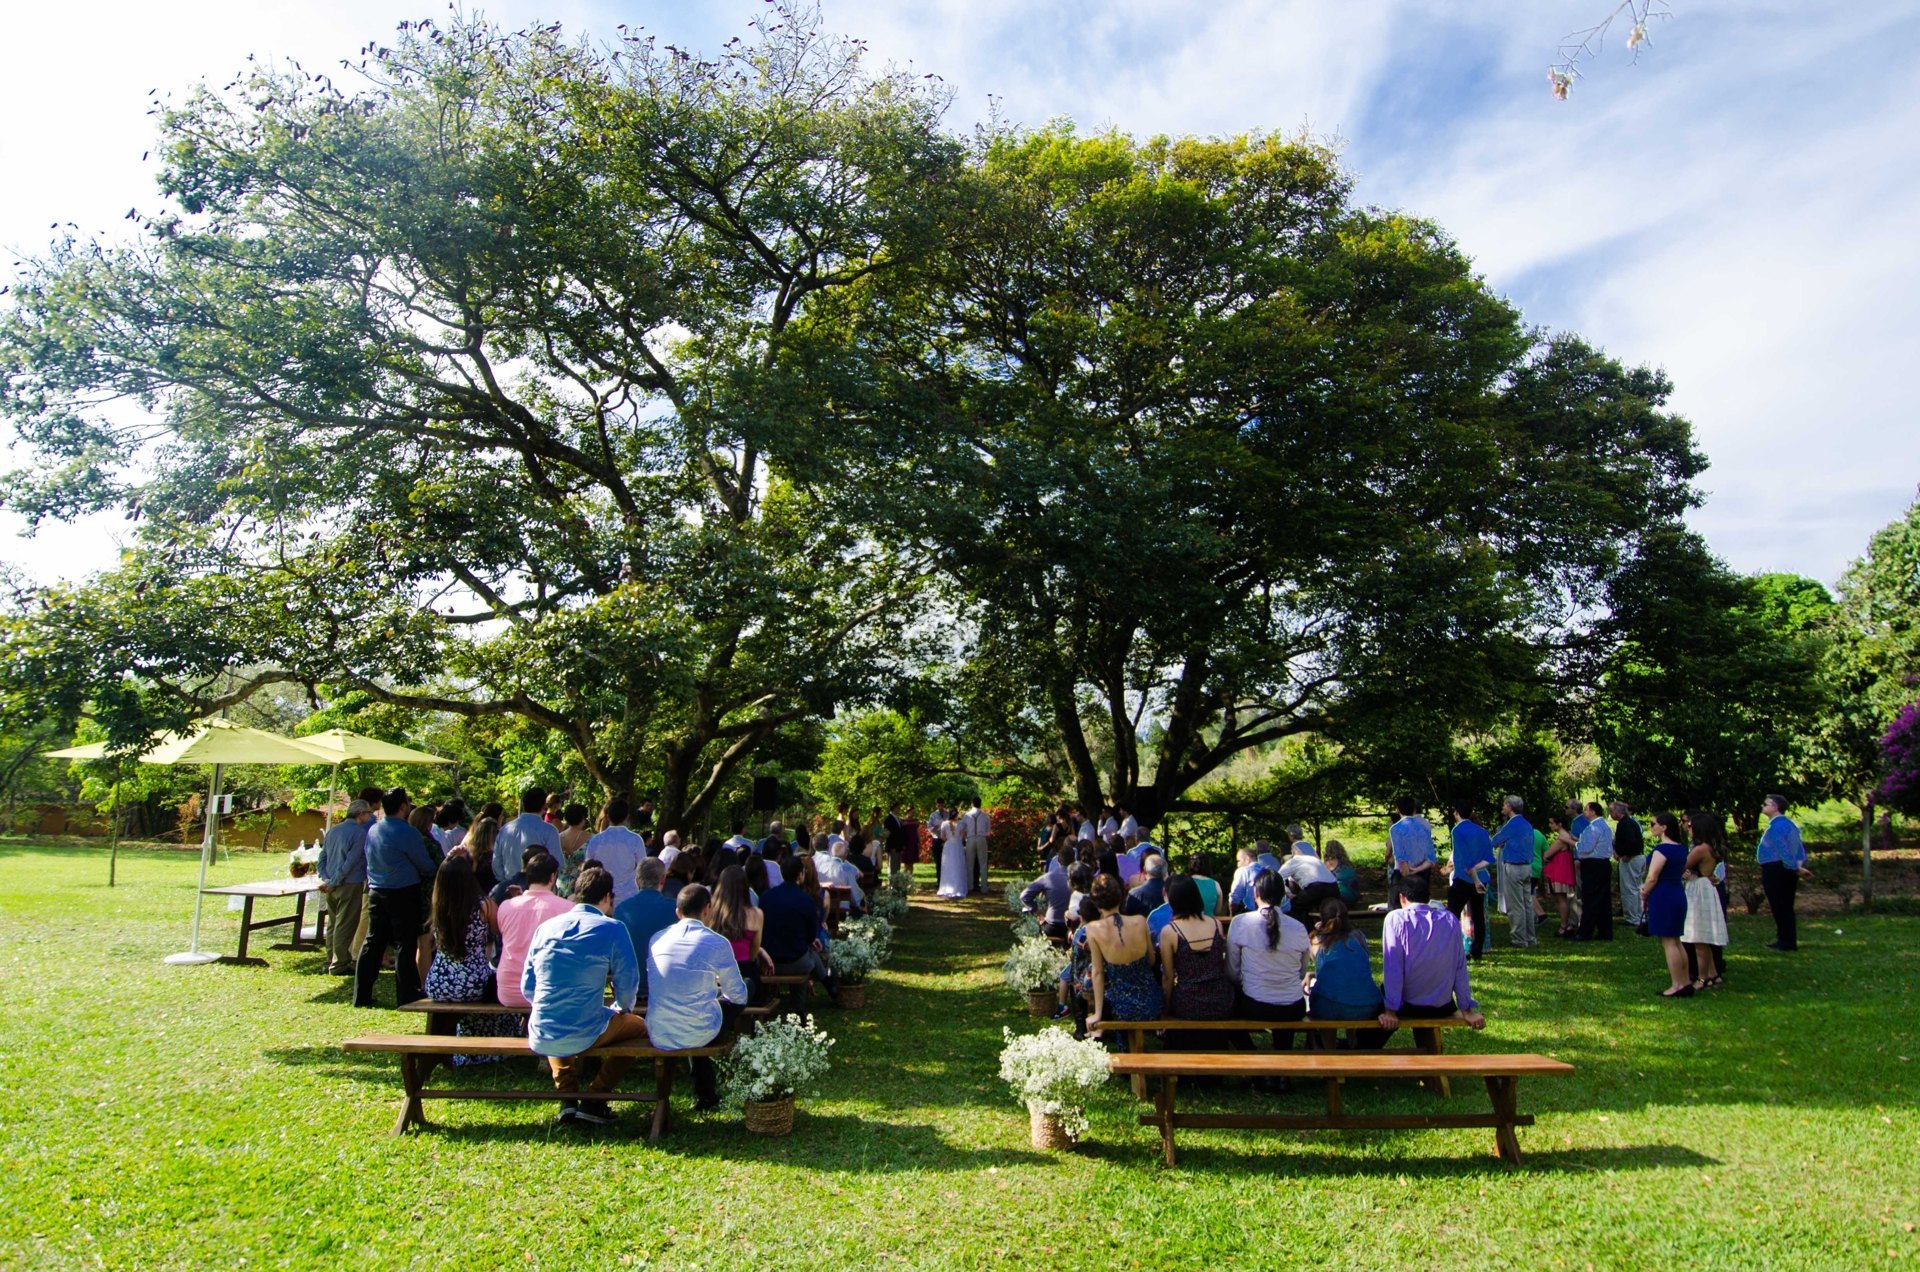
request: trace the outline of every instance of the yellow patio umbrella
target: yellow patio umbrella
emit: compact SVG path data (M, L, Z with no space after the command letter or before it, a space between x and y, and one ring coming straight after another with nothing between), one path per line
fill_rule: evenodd
M449 765L455 761L440 756L340 729L333 729L297 738L300 744L330 758L332 762L325 825L329 830L339 767L346 763L396 763L430 765Z

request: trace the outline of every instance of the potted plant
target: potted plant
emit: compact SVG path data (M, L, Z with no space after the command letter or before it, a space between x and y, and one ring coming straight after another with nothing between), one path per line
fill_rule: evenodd
M1059 973L1067 964L1067 953L1057 948L1044 935L1017 938L1002 967L1008 987L1027 993L1030 1014L1042 1017L1052 1014L1056 999L1056 983Z
M900 867L891 871L887 888L904 900L915 890L915 879L911 867Z
M876 888L868 903L868 910L870 915L896 923L908 913L910 906L907 893L891 885Z
M864 916L844 922L841 927L842 934L858 934L871 945L877 962L882 965L891 960L893 925L886 918L872 914Z
M753 1033L737 1040L723 1062L723 1097L728 1104L741 1107L746 1127L751 1132L764 1135L785 1135L792 1131L796 1095L828 1070L833 1040L806 1018L789 1015L758 1022Z
M826 950L826 960L835 977L835 1005L847 1010L865 1006L866 977L879 967L882 962L868 933L853 930L853 924L846 924L838 936L829 943Z
M1030 1116L1030 1138L1035 1149L1066 1150L1089 1129L1084 1104L1087 1093L1103 1085L1109 1074L1106 1047L1093 1039L1075 1040L1066 1029L1047 1028L1025 1037L1004 1029L1006 1045L1001 1054L1000 1076L1027 1105Z

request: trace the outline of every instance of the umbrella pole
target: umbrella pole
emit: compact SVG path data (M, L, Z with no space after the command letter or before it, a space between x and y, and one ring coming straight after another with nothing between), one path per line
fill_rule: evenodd
M218 955L198 950L198 940L204 903L204 891L208 866L217 837L218 823L218 801L224 767L215 763L210 783L210 791L206 813L190 947L189 951L166 956L165 962L171 964L201 964L214 961Z
M340 766L336 761L330 772L327 803L324 817L323 832L331 830L331 815L337 781L338 770Z
M114 887L117 879L117 849L121 831L121 824L123 813L118 801L120 786L119 770L116 765L116 776L111 799L113 820L111 832L110 851L110 867L109 888Z

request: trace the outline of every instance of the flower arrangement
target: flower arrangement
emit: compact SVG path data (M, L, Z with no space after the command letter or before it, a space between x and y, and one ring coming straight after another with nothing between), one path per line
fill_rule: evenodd
M834 1041L807 1018L791 1015L759 1022L753 1033L738 1040L724 1061L723 1099L735 1107L750 1102L761 1103L793 1098L830 1069L829 1053Z
M863 917L846 921L841 926L841 941L851 937L864 940L871 948L877 964L884 964L890 960L892 951L893 926L886 918L871 914Z
M321 850L321 844L317 841L310 846L303 842L288 854L288 864L290 875L296 878L302 877L316 869Z
M1038 919L1030 913L1023 912L1015 916L1011 923L1011 929L1016 938L1024 939L1041 936L1042 930Z
M903 899L909 896L915 889L915 881L912 869L908 867L898 867L891 872L887 887Z
M1022 993L1047 990L1068 962L1068 953L1057 948L1042 935L1018 939L1011 948L1003 964L1003 972L1008 986Z
M906 892L898 890L891 885L876 888L869 900L868 908L870 914L889 922L896 922L905 917L910 907Z
M1006 885L1004 894L1008 908L1012 912L1016 914L1026 913L1026 908L1022 902L1021 895L1025 887L1017 881L1009 881Z
M1089 1124L1084 1109L1085 1094L1104 1085L1109 1073L1107 1051L1101 1043L1092 1039L1075 1040L1067 1029L1045 1028L1031 1035L1017 1035L1010 1029L1003 1030L1006 1045L1000 1056L1000 1076L1036 1115L1058 1118L1069 1138L1084 1136Z
M867 934L848 930L851 925L844 925L839 936L827 944L826 961L839 982L848 986L864 984L867 977L880 966L883 960Z

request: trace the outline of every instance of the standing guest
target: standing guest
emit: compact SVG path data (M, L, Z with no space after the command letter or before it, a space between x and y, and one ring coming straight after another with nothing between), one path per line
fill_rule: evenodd
M379 787L362 788L356 798L369 806L372 811L373 819L368 828L368 833L384 816L382 805L384 793ZM359 951L364 948L368 932L369 918L368 906L363 901L353 936L351 947L357 965Z
M962 818L971 875L974 890L982 892L986 889L988 878L991 817L982 807L980 798L974 797L970 809Z
M1632 817L1630 806L1624 801L1615 799L1609 807L1614 820L1614 856L1618 863L1620 904L1624 920L1629 927L1637 929L1643 918L1639 886L1644 878L1648 863L1645 851L1644 831L1638 821Z
M536 932L547 921L573 909L573 903L552 889L560 867L558 861L543 849L537 847L523 868L525 890L497 905L496 925L500 935L500 953L496 971L497 998L504 1005L524 1007L531 1005L521 989L521 979Z
M1316 845L1307 835L1304 826L1298 823L1293 823L1285 827L1292 855L1301 855L1318 858L1320 853Z
M553 792L547 796L541 811L542 818L557 830L564 825L565 797L559 792Z
M581 852L594 833L587 825L589 811L583 803L575 802L564 805L561 814L562 825L559 835L563 855L562 862L577 867L584 859Z
M445 851L434 834L434 827L438 809L434 806L410 806L405 813L409 823L421 838L431 859L437 865L445 859Z
M1679 821L1673 814L1662 812L1652 819L1658 837L1641 890L1646 921L1650 935L1660 938L1672 983L1661 995L1666 998L1688 997L1694 992L1687 974L1686 959L1682 947L1687 905L1683 879L1687 854Z
M1127 805L1117 804L1115 809L1120 816L1119 832L1123 839L1139 836L1141 828L1137 818Z
M1571 905L1578 883L1576 856L1578 842L1564 814L1555 812L1548 815L1547 842L1543 852L1540 880L1546 899L1550 899L1558 914L1558 926L1554 935L1571 940L1580 938L1577 927L1571 917Z
M1227 974L1226 938L1218 918L1205 914L1201 892L1190 877L1182 875L1170 879L1166 888L1172 918L1158 939L1163 990L1171 1017L1189 1020L1227 1020L1233 1009L1237 991ZM1168 1031L1168 1046L1187 1049L1204 1048L1208 1041L1201 1031Z
M1310 1016L1327 1021L1374 1021L1384 1008L1384 999L1373 973L1365 938L1350 925L1346 903L1336 900L1323 903L1319 920L1312 932L1310 949L1313 959L1313 979L1309 1002ZM1373 1049L1383 1045L1389 1033L1377 1027L1347 1029L1344 1042L1348 1049Z
M1537 945L1530 870L1534 852L1534 829L1524 816L1525 802L1519 795L1509 795L1503 802L1504 820L1499 830L1492 836L1491 845L1499 852L1499 880L1501 900L1508 913L1511 945L1523 948Z
M1388 835L1391 865L1389 883L1396 877L1408 879L1413 890L1411 894L1420 903L1429 902L1431 894L1431 873L1436 863L1435 841L1431 825L1419 811L1419 803L1411 796L1402 796L1395 802L1399 818L1390 826Z
M1486 920L1485 895L1489 886L1493 852L1491 835L1474 820L1471 802L1463 800L1453 803L1454 822L1450 834L1450 873L1446 906L1458 921L1465 912L1465 922L1471 929L1470 959L1477 961L1483 954L1486 942Z
M1485 1026L1471 992L1467 962L1457 921L1448 911L1418 903L1404 880L1397 891L1396 906L1384 920L1382 937L1383 1009L1378 1017L1381 1027L1391 1033L1403 1019L1414 1020L1460 1015L1474 1030Z
M1237 1018L1283 1022L1302 1020L1306 1013L1305 986L1308 973L1310 940L1306 927L1279 908L1286 897L1286 879L1276 871L1261 876L1255 883L1256 910L1232 918L1227 931L1227 972L1237 989L1234 1013ZM1272 1046L1278 1050L1291 1050L1295 1030L1272 1030ZM1285 1090L1284 1078L1277 1083L1279 1090Z
M599 861L615 880L615 906L635 894L637 886L635 882L639 865L647 856L645 840L629 826L631 811L626 800L616 796L603 807L605 827L586 840L581 850L585 858ZM564 831L561 836L564 848L567 836Z
M566 1098L579 1094L578 1056L591 1047L649 1039L649 1022L633 1012L640 986L640 967L625 927L611 917L612 879L598 867L583 870L576 882L571 909L540 924L525 961L520 988L531 1007L528 1024L529 1049L548 1059L556 1091ZM558 1120L607 1125L616 1120L606 1100L564 1098ZM631 1062L631 1057L606 1056L586 1093L597 1098L611 1092ZM609 983L614 993L611 1006L604 1000ZM664 1046L656 1034L651 1040L654 1046Z
M1066 915L1072 892L1069 873L1076 859L1073 848L1064 845L1044 873L1027 885L1018 898L1023 909L1039 918L1042 932L1049 937L1057 939L1066 937Z
M745 823L737 820L732 823L732 835L724 842L724 846L738 850L745 849L755 849L759 847L758 843L744 835Z
M487 954L489 942L498 929L494 905L479 888L468 852L456 851L436 871L433 886L428 935L429 954L422 971L423 989L430 1000L446 1003L478 1003L496 1000L495 973ZM503 1014L461 1016L456 1027L457 1036L507 1036L519 1033L517 1018ZM455 1066L496 1059L455 1054L451 1060Z
M1585 804L1586 825L1577 833L1576 862L1579 874L1579 894L1581 909L1578 940L1612 940L1614 831L1605 816L1605 811L1598 802Z
M1585 807L1581 801L1575 797L1569 797L1565 803L1565 816L1563 822L1575 839L1576 843L1587 827L1590 820L1585 813Z
M1812 877L1800 829L1786 814L1785 800L1779 795L1769 795L1764 799L1762 811L1769 819L1759 843L1756 858L1761 868L1762 886L1776 926L1776 939L1766 945L1769 950L1792 952L1797 950L1796 897L1800 879Z
M433 818L433 837L439 844L443 852L450 852L464 842L467 832L468 819L465 805L461 799L455 798L440 806Z
M373 811L366 801L356 799L348 805L344 819L327 831L315 869L327 906L328 924L326 973L337 975L353 974L353 944L365 898L367 876L366 841Z
M1089 957L1092 1012L1086 1023L1090 1031L1106 1020L1147 1020L1159 1018L1165 1007L1162 981L1155 973L1154 948L1147 921L1142 916L1122 914L1125 892L1116 875L1102 874L1095 878L1089 897L1097 912L1086 928L1086 941Z
M1681 938L1689 966L1689 983L1695 991L1724 985L1724 950L1729 938L1722 900L1714 882L1714 872L1724 857L1725 817L1716 813L1695 813L1686 820L1692 845L1687 856L1684 881L1687 909Z
M1145 917L1165 902L1166 864L1160 854L1151 854L1142 868L1138 883L1127 895L1122 910L1124 914Z
M1291 897L1287 904L1287 911L1294 915L1314 915L1325 901L1339 897L1338 883L1334 872L1311 851L1311 845L1295 840L1292 852L1276 872L1291 891ZM1259 885L1256 881L1255 889L1257 898Z
M538 846L543 848L564 866L564 855L558 830L543 819L542 811L547 801L547 793L540 787L530 787L521 794L519 815L501 827L494 840L493 853L493 868L497 880L506 881L519 870L526 848Z
M741 975L748 987L750 997L758 997L762 960L771 970L771 959L763 952L764 913L750 902L745 868L735 865L723 872L711 897L705 921L711 929L727 941Z
M835 981L824 959L824 946L820 937L824 917L811 858L797 856L783 870L783 882L770 888L761 898L762 925L761 944L772 962L774 974L781 976L807 975L822 983L831 995ZM803 985L790 989L786 1011L796 1014L804 1010L808 987Z
M1194 853L1189 860L1187 874L1202 891L1203 913L1216 916L1222 914L1221 905L1223 889L1219 880L1215 876L1215 861L1211 853L1200 851ZM1152 853L1164 862L1166 857L1155 846Z
M1359 903L1358 875L1341 840L1328 840L1325 846L1323 859L1333 872L1340 891L1341 898L1349 907Z
M375 982L388 949L395 949L396 1003L402 1005L422 997L416 956L425 915L424 884L432 879L436 868L419 833L405 820L404 811L410 803L405 789L396 788L382 796L383 818L369 829L366 848L368 886L367 909L368 934L356 961L354 1006L372 1008Z

